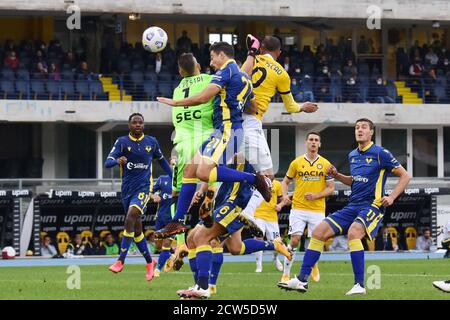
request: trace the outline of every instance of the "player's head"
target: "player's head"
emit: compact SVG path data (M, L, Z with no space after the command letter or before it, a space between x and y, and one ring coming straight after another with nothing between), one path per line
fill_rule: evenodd
M281 42L279 38L275 36L266 36L262 41L260 50L261 54L267 54L267 53L272 55L274 59L278 59L281 53Z
M198 75L200 72L201 67L192 53L182 53L178 59L178 66L180 75L184 78L196 75Z
M374 125L372 121L366 118L361 118L356 121L355 126L355 136L356 142L361 143L363 143L370 142L374 133Z
M306 147L306 148L308 152L317 153L319 149L321 146L321 137L319 133L317 132L309 132L306 137L306 143L305 141Z
M138 137L142 135L143 134L144 126L144 118L142 114L138 113L134 113L129 116L128 125L130 131L132 135Z
M226 61L230 59L234 59L234 47L226 42L216 42L210 46L210 66L216 70L218 70L223 66Z

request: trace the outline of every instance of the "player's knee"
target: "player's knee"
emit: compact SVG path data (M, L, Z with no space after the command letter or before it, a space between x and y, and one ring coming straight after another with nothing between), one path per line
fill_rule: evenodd
M241 248L235 247L237 246L233 246L228 248L229 252L233 255L240 255L241 253Z
M208 182L209 180L210 169L209 171L208 168L206 168L199 166L197 169L196 174L197 178L203 181Z
M348 240L362 239L365 235L365 231L363 226L359 224L355 225L357 224L351 226L348 232Z
M290 243L290 244L292 248L296 248L299 244L299 237L292 237Z
M316 228L312 233L312 238L316 239L320 241L324 241L324 242L328 240L329 236L328 236L325 228Z

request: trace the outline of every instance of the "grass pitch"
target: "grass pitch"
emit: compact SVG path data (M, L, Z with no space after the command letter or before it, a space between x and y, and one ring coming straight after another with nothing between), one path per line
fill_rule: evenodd
M430 260L392 260L366 261L366 287L370 288L368 282L377 285L372 272L378 267L381 273L380 289L369 289L366 296L345 297L345 293L353 286L353 275L350 261L328 261L320 262L321 279L319 283L310 282L310 290L304 294L281 290L276 285L281 276L272 263L264 263L263 273L255 273L255 264L246 262L225 262L218 280L218 294L210 298L216 300L315 300L336 299L353 300L416 299L423 300L427 299L450 300L450 295L437 290L432 285L432 281L450 279L450 259L432 259ZM67 267L0 267L0 299L118 299L177 300L176 290L190 287L194 280L186 264L179 273L163 273L148 284L145 280L145 264L141 265L126 265L121 274L113 274L107 270L108 265L80 266L80 289L68 289L67 283L72 283ZM296 262L291 271L298 271L301 263Z

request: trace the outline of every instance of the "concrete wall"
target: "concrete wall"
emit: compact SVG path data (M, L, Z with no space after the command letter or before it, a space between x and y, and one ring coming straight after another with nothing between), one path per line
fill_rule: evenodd
M275 17L273 16L290 17L359 18L364 19L368 17L366 11L369 6L374 5L380 6L384 10L383 17L391 19L435 20L450 20L450 3L446 0L430 0L426 1L408 0L320 0L316 1L304 0L285 0L281 1L265 0L252 1L238 0L217 0L213 1L197 0L179 0L175 1L157 0L152 1L142 0L123 0L119 1L99 0L94 1L88 0L74 0L74 3L80 7L82 11L89 12L125 13L134 12L158 14L195 15L215 15L260 16ZM52 0L30 1L26 2L22 0L1 0L0 9L9 10L28 10L65 11L68 4L63 0Z
M172 124L171 108L158 102L82 101L48 101L14 100L0 100L0 120L14 122L58 122L56 121L87 123L119 122L126 123L129 115L134 112L139 112L143 114L147 124ZM273 103L264 118L264 123L268 124L291 125L295 123L300 126L308 124L342 125L353 124L356 119L363 117L367 117L373 120L376 124L391 125L410 125L414 126L429 125L448 125L450 121L450 105L437 105L433 104L421 105L386 104L356 104L334 103L320 103L318 112L311 114L286 114L283 104Z

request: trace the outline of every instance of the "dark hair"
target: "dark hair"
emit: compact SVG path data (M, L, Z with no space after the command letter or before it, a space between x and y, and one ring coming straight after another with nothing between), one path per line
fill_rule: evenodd
M132 122L131 121L134 116L140 116L144 121L144 118L142 114L140 113L134 113L130 115L128 121L128 122Z
M234 58L234 50L233 46L226 42L217 42L213 44L212 44L209 49L211 51L213 51L218 54L218 53L223 52L226 56L230 58Z
M321 137L320 133L312 131L310 132L308 132L306 136L306 141L309 137L309 136L313 134L314 135L320 136L318 137L321 138Z
M422 229L422 234L423 234L428 231L431 232L430 228L425 227L425 228Z
M263 40L261 46L270 52L273 52L281 49L281 42L279 38L280 37L272 36L266 36Z
M356 123L361 122L367 122L369 125L371 130L375 129L374 128L374 123L370 120L367 118L361 118L357 120L356 119L355 126L356 124Z
M182 53L178 59L178 62L179 68L186 72L188 75L192 75L195 73L196 67L196 63L194 55L191 53Z

